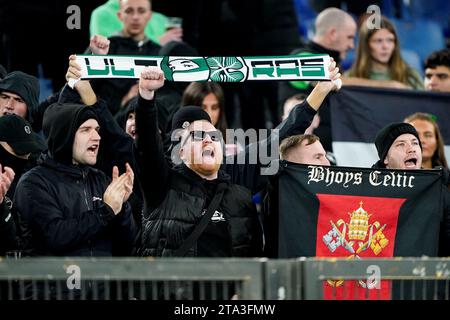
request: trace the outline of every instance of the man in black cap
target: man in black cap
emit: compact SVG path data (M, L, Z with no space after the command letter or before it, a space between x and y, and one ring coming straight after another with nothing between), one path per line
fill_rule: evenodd
M16 184L22 175L36 165L36 161L41 151L45 150L45 146L33 131L30 124L20 116L13 114L0 117L0 164L13 169L16 175L16 177L9 189L7 195L9 199L13 199Z
M416 129L411 125L407 123L391 123L379 131L375 140L375 145L380 159L372 166L376 168L399 169L404 169L408 170L415 169L421 169L422 163L422 146Z
M6 75L0 82L0 117L7 114L15 114L23 118L32 123L32 113L38 108L40 88L38 79L21 71L15 71Z
M17 249L16 234L16 216L13 211L12 204L17 182L24 173L36 165L36 156L45 148L39 141L36 135L32 130L30 124L24 119L13 114L0 117L0 233L1 237L0 242L0 256L9 250ZM2 170L3 166L4 172Z

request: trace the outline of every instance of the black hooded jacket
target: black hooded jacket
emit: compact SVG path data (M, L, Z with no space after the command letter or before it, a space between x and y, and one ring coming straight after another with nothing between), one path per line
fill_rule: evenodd
M16 229L14 221L11 213L11 209L12 203L10 199L6 197L4 197L3 201L0 205L0 256L4 256L7 251L14 249L16 249L17 245L16 238Z
M136 235L136 228L128 204L125 203L120 213L115 215L111 208L102 201L103 195L110 181L103 172L87 165L72 165L72 148L75 134L80 124L92 116L90 107L71 104L53 104L46 110L43 128L46 134L49 150L47 154L42 155L38 162L38 166L27 172L20 180L17 186L14 205L19 213L22 248L32 255L73 256L99 256L126 255L130 254L133 242Z
M39 97L40 91L39 82L37 78L20 71L15 71L8 74L2 79L0 81L0 92L4 91L11 92L18 95L23 99L27 106L27 111L26 120L33 125L33 115L36 111L39 101Z

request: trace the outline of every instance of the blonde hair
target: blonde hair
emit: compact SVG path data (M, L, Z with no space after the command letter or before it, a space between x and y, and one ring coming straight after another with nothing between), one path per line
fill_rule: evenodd
M283 161L291 150L298 145L301 145L303 141L307 141L306 145L310 145L316 142L317 141L321 141L319 137L313 134L302 134L298 135L294 135L284 139L281 144L279 148L280 157Z

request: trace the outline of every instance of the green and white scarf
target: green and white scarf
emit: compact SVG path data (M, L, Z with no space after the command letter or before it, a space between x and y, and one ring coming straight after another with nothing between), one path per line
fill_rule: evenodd
M329 71L330 59L328 55L319 54L317 55L295 56L240 57L192 57L170 56L133 56L93 55L77 55L77 62L81 67L82 79L109 78L139 78L141 71L148 66L160 67L164 73L166 80L186 82L198 81L229 82L241 82L251 80L330 80Z

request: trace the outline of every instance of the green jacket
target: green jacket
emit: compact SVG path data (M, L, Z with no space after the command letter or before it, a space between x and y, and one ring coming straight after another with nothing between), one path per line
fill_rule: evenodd
M118 19L117 14L119 7L119 0L108 0L106 3L98 7L92 12L90 22L90 36L98 34L108 37L118 33L122 30L122 22ZM165 33L168 19L165 15L153 11L151 18L145 29L146 36L153 41L159 44L158 38Z

